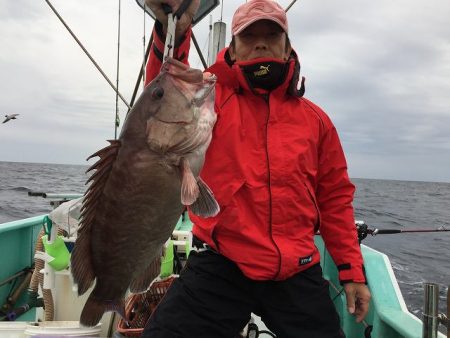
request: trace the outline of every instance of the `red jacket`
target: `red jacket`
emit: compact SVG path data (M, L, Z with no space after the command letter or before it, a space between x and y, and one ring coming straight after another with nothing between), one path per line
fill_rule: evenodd
M205 219L189 214L194 224L193 233L220 253L235 262L247 277L257 280L283 280L319 262L320 255L314 243L314 233L319 230L333 259L338 267L341 281L365 282L362 258L357 238L352 205L354 186L349 180L345 159L336 130L328 116L317 106L303 97L288 95L287 90L294 75L296 58L291 58L289 71L284 83L270 93L268 100L252 91L237 65L229 66L224 60L225 51L221 51L217 61L208 71L217 75L216 96L216 110L218 117L201 176L212 190L221 208L217 216ZM154 43L147 67L147 84L158 73L161 66L160 51L164 49L161 39L155 31ZM174 56L187 63L190 32L174 52Z

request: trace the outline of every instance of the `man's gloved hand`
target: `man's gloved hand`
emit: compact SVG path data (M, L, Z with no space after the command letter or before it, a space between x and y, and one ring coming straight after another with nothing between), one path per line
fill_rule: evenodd
M183 1L184 0L145 0L145 4L152 10L155 15L157 20L163 25L163 31L165 35L167 31L167 24L168 18L163 9L163 4L167 4L172 8L172 12L175 13ZM200 0L192 0L190 5L182 15L180 19L177 22L175 35L176 39L177 39L185 33L192 21L192 20L198 9L200 4Z

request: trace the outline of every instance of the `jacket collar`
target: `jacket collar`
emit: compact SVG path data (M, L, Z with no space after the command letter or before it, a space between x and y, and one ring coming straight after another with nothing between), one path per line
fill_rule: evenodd
M216 61L212 66L207 69L207 71L215 74L218 78L217 82L225 86L233 88L236 92L251 91L258 94L255 90L250 87L239 65L235 64L231 64L228 54L228 48L225 48L218 53ZM283 83L278 87L272 91L272 94L277 95L282 95L287 94L295 96L303 96L304 90L304 78L302 78L301 86L300 90L297 90L298 80L299 82L300 64L297 55L293 50L288 61L288 69L286 77Z

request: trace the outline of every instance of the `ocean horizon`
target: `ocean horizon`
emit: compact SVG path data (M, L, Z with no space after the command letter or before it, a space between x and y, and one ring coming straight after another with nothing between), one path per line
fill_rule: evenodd
M437 183L450 184L450 178L449 181L426 180L421 180L417 179L417 180L397 178L388 178L366 177L356 177L350 176L351 180L355 179L368 180L378 180L391 181L412 182L416 182L421 183L419 182L428 183ZM86 164L74 163L67 163L45 162L40 162L18 161L0 161L1 164L1 162L8 163L12 163L35 164L52 165L75 166L84 166L89 167L89 163L93 164L96 160L91 160L90 162L86 161Z

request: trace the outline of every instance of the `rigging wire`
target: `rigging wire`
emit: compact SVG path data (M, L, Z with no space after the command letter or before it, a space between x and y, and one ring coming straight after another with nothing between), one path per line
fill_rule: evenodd
M208 39L205 42L203 46L202 53L205 53L205 51L208 46L209 38L210 35L208 35ZM208 47L208 52L207 60L208 66L210 61L209 57L210 57L209 49ZM198 67L201 61L200 58L197 63L197 67Z
M207 69L207 65L205 60L202 54L196 38L195 37L194 33L192 32L191 38L202 62L204 69Z
M294 5L297 0L293 0L288 6L285 10L285 12L288 12L290 8Z
M119 0L118 3L118 28L117 49L117 55L116 76L116 89L117 87L116 95L116 108L114 126L114 139L117 139L117 129L120 124L119 112L118 101L119 97L118 93L119 87L119 76L120 54L120 44L121 22L121 0Z
M143 57L144 59L142 65L142 82L143 90L145 87L145 79L146 73L145 75L146 56L146 4L144 0L143 7Z
M45 0L45 1L54 13L62 23L75 40L89 58L94 65L99 71L108 83L112 88L119 96L126 106L130 109L132 109L126 100L114 85L108 77L94 59L86 49L64 20L53 6L49 0Z
M208 45L211 45L212 33L212 15L210 15L209 18L209 27L208 40ZM208 65L212 64L211 63L211 52L210 48L208 48L207 61Z

